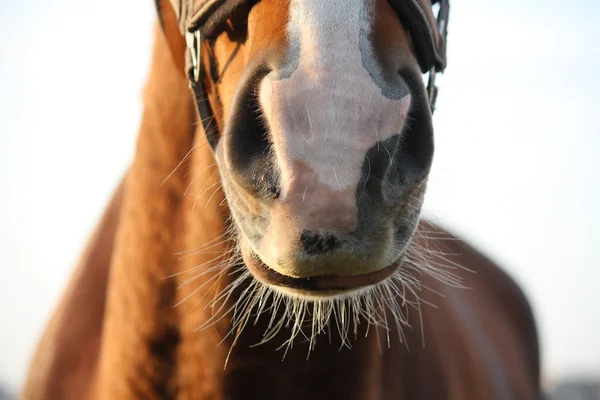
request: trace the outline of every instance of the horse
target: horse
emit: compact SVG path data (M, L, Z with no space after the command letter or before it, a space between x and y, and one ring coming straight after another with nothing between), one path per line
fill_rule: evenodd
M529 303L518 285L492 261L448 231L420 217L434 150L432 114L436 95L435 74L444 70L448 1L440 1L437 20L429 0L157 0L158 16L150 71L143 95L144 107L134 160L108 205L39 344L20 398L28 399L540 399L540 364L536 325ZM430 73L427 88L421 74Z

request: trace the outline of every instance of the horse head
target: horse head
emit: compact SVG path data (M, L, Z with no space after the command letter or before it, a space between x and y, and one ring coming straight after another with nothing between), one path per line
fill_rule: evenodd
M188 60L189 69L202 69L202 77L189 73L200 103L207 102L210 113L202 112L208 132L231 213L237 241L245 264L254 277L274 290L305 298L347 296L378 284L396 273L408 248L419 217L434 150L430 100L421 76L422 70L411 34L404 25L397 3L384 0L319 1L315 0L263 0L258 2L204 2L197 10L189 5L184 25L192 60ZM431 13L429 5L415 9Z

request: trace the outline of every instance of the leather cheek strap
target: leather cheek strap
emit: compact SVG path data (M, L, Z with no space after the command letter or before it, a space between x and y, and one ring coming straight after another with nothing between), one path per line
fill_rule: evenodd
M215 149L219 138L217 125L204 83L205 75L201 64L203 60L196 60L198 67L197 69L192 65L191 54L189 50L190 46L186 44L186 40L197 40L197 45L201 46L200 37L196 38L187 31L186 37L182 36L181 25L182 12L183 12L181 5L187 0L155 0L155 5L162 29L171 51L173 60L177 68L184 75L187 70L187 78L195 98L195 104L208 141L212 148ZM202 54L199 46L197 56ZM193 77L195 68L198 75Z
M446 31L448 19L449 7L449 0L389 0L406 29L410 32L416 54L422 73L430 72L433 68L436 72L441 72L445 69L446 63ZM432 5L436 3L440 3L440 8L438 19L435 18L432 11Z

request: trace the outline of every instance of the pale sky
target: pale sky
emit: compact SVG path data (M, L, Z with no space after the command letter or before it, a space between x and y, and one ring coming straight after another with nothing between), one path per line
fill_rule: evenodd
M596 74L600 67L600 4L596 1L453 0L449 36L449 67L442 79L435 118L436 154L425 213L466 238L506 268L524 288L534 306L542 341L544 371L547 377L558 378L573 374L600 375L600 254L598 250L600 218L600 133L597 127L600 110L600 81ZM154 15L153 1L32 0L27 2L5 2L0 5L0 181L2 185L0 208L0 381L15 389L22 383L27 363L78 256L113 189L131 159L141 110L140 93L148 68Z

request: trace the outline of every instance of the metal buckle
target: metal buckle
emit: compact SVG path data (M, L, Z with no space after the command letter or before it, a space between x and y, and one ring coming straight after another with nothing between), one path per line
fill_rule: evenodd
M435 109L435 105L437 97L438 90L435 84L436 77L437 71L436 73L436 68L434 65L429 72L427 91L430 108L431 112L433 113Z
M447 35L447 23L449 11L449 0L439 0L440 8L438 12L437 21L437 25L438 33L439 37L445 39ZM435 105L437 97L438 89L435 84L437 71L435 64L430 70L429 73L427 91L431 112L433 113L435 109Z
M437 25L439 36L445 39L447 36L447 25L449 14L449 0L440 0L440 7L437 18Z
M191 62L189 67L188 74L188 78L194 83L198 83L201 77L201 71L202 67L201 62L201 34L199 29L192 32L186 32L185 38Z

